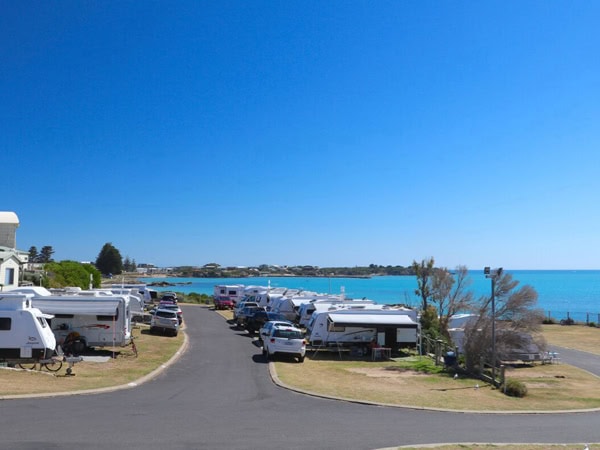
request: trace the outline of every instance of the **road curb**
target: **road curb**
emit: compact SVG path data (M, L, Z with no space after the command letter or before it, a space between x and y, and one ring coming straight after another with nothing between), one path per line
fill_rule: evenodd
M600 408L571 410L537 411L522 411L518 410L494 411L468 410L459 410L427 407L423 407L412 405L392 404L375 402L359 399L332 396L290 386L281 381L278 376L275 366L273 362L269 362L269 372L271 379L276 385L285 389L303 394L321 398L375 406L397 408L426 411L444 412L468 414L509 415L531 415L554 414L571 414L597 412L600 411Z
M76 391L70 391L54 393L44 393L28 394L8 395L0 396L0 400L22 399L31 398L47 398L78 395L86 395L97 394L121 390L134 388L143 384L153 379L159 375L182 356L187 350L189 346L189 338L186 332L182 331L184 338L182 345L169 360L162 364L151 372L134 381L122 385L112 386L101 388Z

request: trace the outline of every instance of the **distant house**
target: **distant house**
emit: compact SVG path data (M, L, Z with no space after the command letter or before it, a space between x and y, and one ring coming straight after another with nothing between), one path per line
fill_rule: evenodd
M19 220L17 216L14 212L8 212L0 211L0 285L5 286L18 286L20 275L22 268L28 261L29 257L28 252L20 251L16 249L16 230L19 226Z

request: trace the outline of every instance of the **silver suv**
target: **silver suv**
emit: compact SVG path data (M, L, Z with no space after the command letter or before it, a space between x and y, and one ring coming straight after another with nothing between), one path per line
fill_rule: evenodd
M150 333L154 334L159 331L165 334L169 333L173 336L177 336L179 330L180 324L177 312L171 309L166 309L160 308L155 310L151 318L150 325Z
M273 326L267 334L262 336L263 340L263 354L268 360L272 360L275 354L288 354L297 358L300 363L304 362L306 350L306 345L302 330L291 326Z

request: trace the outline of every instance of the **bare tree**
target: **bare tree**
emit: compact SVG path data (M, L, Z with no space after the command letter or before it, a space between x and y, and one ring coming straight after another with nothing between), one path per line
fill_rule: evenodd
M439 268L434 270L430 280L430 286L431 300L436 304L439 317L439 321L440 333L444 336L449 339L448 327L449 319L456 314L462 312L470 311L473 306L473 293L467 290L471 283L466 266L458 266L453 274L447 268Z
M463 344L463 348L466 358L467 369L472 370L478 365L481 358L492 363L492 331L495 327L495 340L496 360L509 359L511 354L535 345L538 351L544 351L546 346L545 342L539 333L543 317L543 311L535 308L538 296L534 288L528 285L516 289L519 282L512 279L512 275L505 272L496 279L494 292L495 312L495 317L492 317L492 297L481 297L478 301L478 306L476 310L477 318L466 325Z
M425 312L428 308L428 303L430 296L431 298L430 284L429 280L434 270L434 258L430 257L429 259L420 261L420 263L413 261L412 268L417 279L418 289L415 290L415 294L421 298L421 309Z

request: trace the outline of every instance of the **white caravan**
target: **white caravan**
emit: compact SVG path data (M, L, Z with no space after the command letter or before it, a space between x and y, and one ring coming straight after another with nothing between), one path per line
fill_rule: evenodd
M28 363L51 358L56 348L56 340L47 321L51 316L42 313L39 309L32 307L31 302L32 294L8 294L0 293L0 360L3 361Z
M213 292L213 299L228 299L233 301L234 305L236 304L244 298L244 292L245 286L241 284L236 285L215 285Z
M299 316L298 311L301 305L309 303L314 300L312 297L282 297L271 307L271 311L278 313L286 317L286 319L297 324Z
M381 346L392 348L408 345L416 345L419 337L419 327L416 311L404 308L397 309L365 309L361 310L349 309L322 312L313 315L307 329L307 339L312 346L366 346L375 339Z
M87 298L83 295L59 295L32 297L32 305L45 313L55 315L51 322L51 326L58 343L62 345L69 335L78 337L88 347L121 347L131 343L132 318L129 295L102 295L97 291L97 295Z
M372 300L358 300L344 299L339 296L330 296L327 298L323 298L301 305L298 310L298 322L299 326L306 328L314 312L322 312L335 309L368 309L377 309L376 303ZM385 306L381 305L381 309Z

